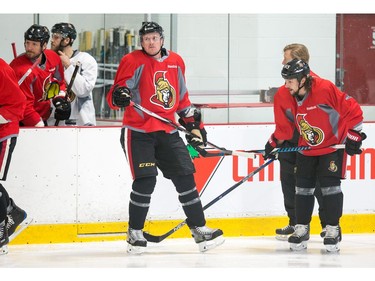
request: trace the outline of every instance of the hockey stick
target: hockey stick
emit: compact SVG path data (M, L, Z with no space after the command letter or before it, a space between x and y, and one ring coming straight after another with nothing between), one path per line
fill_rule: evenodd
M14 57L15 59L17 56L17 54L15 42L12 42L11 44Z
M72 88L74 82L80 66L80 62L78 60L77 62L74 69L71 79L66 90L65 100L68 100L70 92L71 92ZM56 119L55 124L55 126L58 126L60 121L59 119Z
M276 159L270 159L270 160L266 162L249 174L240 181L235 184L228 189L203 207L203 211L207 209L232 191L245 182L274 161ZM158 236L150 234L151 233L145 232L143 233L146 240L150 242L157 243L161 242L162 241L184 226L187 223L185 218L185 220L166 233L162 235Z
M28 76L29 76L32 71L40 61L40 58L38 58L33 64L25 73L20 79L18 82L18 85L21 85Z
M17 237L22 232L33 222L33 218L29 219L27 219L20 224L15 231L9 238L9 243Z
M196 150L204 157L226 156L231 155L237 156L241 156L254 159L255 157L256 159L256 153L252 152L236 151L228 150L222 147L220 147L208 141L207 140L207 144L219 150L221 152L212 153L208 152L204 149L203 148L195 147ZM186 134L187 135L194 137L199 137L194 134L182 126L179 125L170 120L163 117L151 111L132 101L130 101L130 105L157 119L158 119L165 123Z
M315 150L324 149L322 148L316 148L309 146L300 146L298 147L291 147L275 148L272 152L273 154L278 153L295 152L309 150ZM327 147L323 147L326 148L341 149L345 149L345 144L338 144ZM257 150L247 150L244 152L251 153L257 153L264 154L265 150L264 149L261 149Z

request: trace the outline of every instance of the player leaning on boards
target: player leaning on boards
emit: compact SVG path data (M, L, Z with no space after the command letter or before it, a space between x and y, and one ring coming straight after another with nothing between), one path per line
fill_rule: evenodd
M302 60L294 59L283 66L281 74L285 81L285 87L280 88L294 97L293 102L296 106L290 105L296 111L292 113L294 117L294 123L289 121L285 115L278 116L275 132L270 137L265 147L265 159L273 157L272 150L283 143L284 139L277 139L279 132L283 132L285 139L291 139L295 127L299 131L300 135L298 146L310 146L315 149L302 151L297 154L296 165L296 222L295 231L288 239L291 250L307 249L307 242L310 237L310 225L314 204L314 190L318 179L323 196L322 200L326 218L326 232L323 242L326 247L327 251L339 251L339 244L342 235L340 230L339 223L343 209L343 194L341 188L341 180L345 178L347 154L352 155L362 153L361 145L366 136L362 131L363 113L357 101L341 91L331 82L322 78L310 75L310 69L308 64ZM330 146L345 143L345 150L330 149Z
M195 167L186 147L177 130L173 127L129 105L131 100L149 110L155 112L165 119L174 120L176 112L180 117L182 125L199 137L188 138L188 142L194 145L203 145L207 142L206 133L202 122L200 113L191 104L185 82L185 65L183 59L177 54L163 48L164 38L162 26L154 22L144 22L139 32L142 48L126 55L122 59L118 68L113 85L107 95L107 100L112 110L126 107L124 115L120 141L128 161L133 178L132 191L130 195L129 210L129 227L127 235L128 253L144 253L148 241L144 238L143 230L151 199L155 187L158 172L157 167L161 170L164 176L172 181L178 193L178 197L187 218L186 220L195 241L199 246L200 251L205 251L224 243L223 232L219 229L212 229L207 227L204 213L194 178Z
M70 83L73 77L74 81L72 85L72 89L71 93L67 93L71 102L71 113L69 123L79 126L96 126L96 116L92 93L96 83L98 72L98 65L95 59L90 54L73 49L73 43L77 36L76 30L73 24L62 22L54 25L51 30L51 49L55 51L60 56L64 69L64 77L67 85ZM79 62L79 70L75 77L74 74L75 65Z
M23 116L26 103L26 98L25 96L18 86L16 76L13 70L4 60L0 59L0 180L5 182L6 181L11 162L13 152L15 148L19 131L19 122ZM0 255L8 253L7 246L9 242L9 238L15 231L18 225L19 225L25 220L27 215L25 211L18 207L10 196L4 187L0 182Z

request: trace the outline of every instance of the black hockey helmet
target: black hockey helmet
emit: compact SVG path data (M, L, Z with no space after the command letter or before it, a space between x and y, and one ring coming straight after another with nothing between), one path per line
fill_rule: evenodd
M74 24L61 22L54 25L51 30L51 33L57 33L61 34L63 38L67 38L68 37L73 41L76 39L77 35L76 28L75 30Z
M293 59L283 66L281 73L281 76L285 79L292 79L297 78L298 82L299 80L300 82L303 77L307 77L310 73L310 69L308 64L302 60L297 59Z
M161 38L164 38L163 32L164 32L163 28L158 24L155 22L143 22L142 25L141 29L139 31L139 36L141 36L141 37L146 34L156 32L160 34Z
M50 36L49 29L45 26L34 24L24 33L24 38L25 40L36 41L41 42L42 46L44 43L48 43Z

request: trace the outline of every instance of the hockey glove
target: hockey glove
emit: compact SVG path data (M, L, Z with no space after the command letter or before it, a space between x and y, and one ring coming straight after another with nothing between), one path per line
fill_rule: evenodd
M269 139L265 145L265 150L263 156L264 160L269 159L277 159L277 153L272 153L273 150L278 147L277 143L277 139L274 136L274 134L272 134Z
M347 154L351 156L355 154L361 154L362 152L361 148L362 144L362 141L366 139L367 137L365 133L356 131L349 129L347 133L347 137L345 145L345 150Z
M201 120L201 114L199 110L195 109L194 108L194 112L192 116L188 117L181 117L178 122L190 132L194 135L186 135L186 139L188 143L192 145L194 147L202 146L206 146L207 144L207 133Z
M113 105L123 108L129 106L131 98L131 93L129 89L130 88L116 86L112 94L112 101Z
M55 111L54 118L57 120L68 120L71 114L71 104L65 97L61 96L57 96L52 100L53 104L55 107Z

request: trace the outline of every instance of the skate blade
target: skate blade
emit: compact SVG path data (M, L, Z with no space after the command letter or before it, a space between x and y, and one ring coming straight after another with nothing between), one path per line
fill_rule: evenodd
M225 242L225 238L223 236L219 236L213 240L208 241L204 241L200 243L198 243L200 253L201 252L205 252L212 249L216 248L216 247L221 245Z
M338 243L334 245L325 245L327 253L328 252L333 252L331 253L338 252L340 251L339 243Z
M16 229L14 233L9 237L9 242L11 242L13 240L20 234L33 222L33 218L28 219L26 218Z
M289 236L291 235L280 235L278 234L275 236L276 240L283 241L287 241Z
M5 245L1 247L0 250L0 255L4 255L8 253L8 249L7 245Z
M127 249L127 253L134 255L139 255L145 252L146 248L147 247L135 246L134 246L130 244L128 244Z
M289 243L290 247L290 250L295 251L301 251L307 249L307 241L304 241L300 243Z

